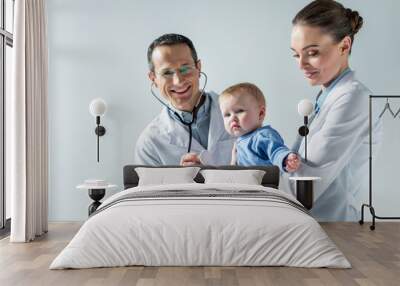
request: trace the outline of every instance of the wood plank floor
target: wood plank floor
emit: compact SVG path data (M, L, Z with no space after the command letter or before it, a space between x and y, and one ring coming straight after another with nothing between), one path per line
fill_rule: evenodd
M129 267L74 270L48 270L49 265L55 257L66 245L80 227L80 223L50 223L49 233L31 243L25 244L10 244L8 238L0 241L0 286L35 285L66 285L70 286L81 285L130 285L143 286L164 285L168 286L191 285L225 285L229 286L240 285L254 285L258 286L267 285L359 285L363 286L378 285L386 286L395 285L400 285L400 222L378 222L376 231L369 231L368 224L361 226L356 223L326 223L322 225L332 239L344 253L354 267L348 270L334 269L314 269L279 267Z

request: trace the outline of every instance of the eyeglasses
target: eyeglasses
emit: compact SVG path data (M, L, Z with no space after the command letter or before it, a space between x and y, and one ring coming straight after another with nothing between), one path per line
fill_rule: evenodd
M181 76L189 76L193 74L196 69L196 67L191 65L183 65L177 69L164 69L159 72L154 72L158 75L167 80L171 80L178 71Z

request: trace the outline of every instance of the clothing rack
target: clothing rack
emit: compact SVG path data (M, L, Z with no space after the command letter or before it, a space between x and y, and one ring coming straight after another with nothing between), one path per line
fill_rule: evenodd
M386 99L388 103L388 98L400 98L400 95L370 95L369 98L369 204L362 204L361 209L361 218L359 222L361 226L364 222L364 207L368 207L372 216L372 225L370 225L370 229L373 230L375 229L375 219L380 219L384 220L386 219L395 220L400 219L400 217L385 217L376 215L376 213L372 203L372 103L373 99ZM398 113L397 111L396 116L393 116L395 119ZM382 111L381 116L384 115ZM386 105L384 110L386 110ZM394 114L391 112L392 116Z

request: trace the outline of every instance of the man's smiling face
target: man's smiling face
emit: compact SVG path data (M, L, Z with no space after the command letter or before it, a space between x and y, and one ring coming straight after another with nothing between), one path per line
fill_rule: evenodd
M173 45L164 45L156 47L152 54L152 62L155 70L149 72L149 77L160 91L163 97L169 101L176 109L191 112L198 101L200 95L199 86L199 81L201 66L200 60L196 63L195 63L189 47L185 44L177 44Z

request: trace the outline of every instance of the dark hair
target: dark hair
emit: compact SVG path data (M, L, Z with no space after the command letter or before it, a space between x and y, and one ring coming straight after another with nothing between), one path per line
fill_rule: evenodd
M196 64L198 60L197 53L193 44L191 40L188 38L182 35L176 34L164 34L153 41L150 45L147 52L147 58L150 71L154 71L154 66L152 60L152 55L155 48L159 46L163 46L165 45L169 46L179 44L186 44L190 49L192 57Z
M297 24L321 28L323 32L329 33L334 39L337 42L341 41L345 36L350 36L353 44L354 36L363 25L363 19L358 12L345 7L341 4L333 0L315 0L307 5L300 11L297 14L292 21L293 26Z

